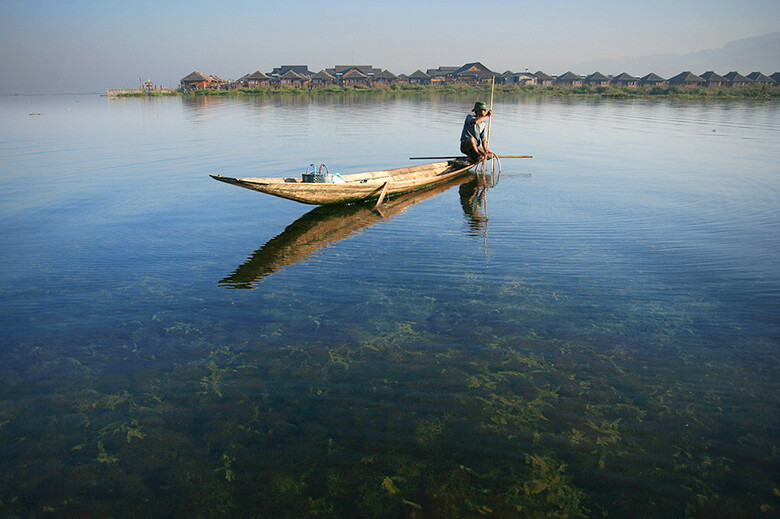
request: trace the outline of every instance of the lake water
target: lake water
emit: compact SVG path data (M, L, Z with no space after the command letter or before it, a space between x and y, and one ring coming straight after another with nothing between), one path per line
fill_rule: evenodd
M504 160L499 185L485 192L469 183L390 201L384 218L367 206L318 209L212 181L209 176L295 176L312 163L326 163L331 172L350 173L410 165L409 157L455 154L462 122L474 97L299 97L110 99L96 96L0 97L0 515L4 517L778 517L780 507L780 105L773 103L629 100L496 99L491 148L501 154L532 154L534 159Z

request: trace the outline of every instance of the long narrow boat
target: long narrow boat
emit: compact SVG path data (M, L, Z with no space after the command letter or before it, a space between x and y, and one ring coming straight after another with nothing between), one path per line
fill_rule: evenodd
M313 183L305 182L300 178L234 178L217 175L209 175L216 180L279 197L314 205L340 204L377 198L380 204L386 196L414 191L439 184L469 173L475 165L464 161L450 160L408 167L372 172L342 175L344 183Z
M460 176L447 182L438 184L428 189L418 190L391 198L378 208L363 203L319 206L302 215L279 234L254 252L243 264L237 267L233 273L221 280L219 284L228 288L243 289L255 288L259 282L285 267L305 261L330 245L349 238L359 231L368 228L380 221L392 218L402 213L414 205L427 200L454 187L459 186L459 195L465 216L472 227L475 220L484 218L484 215L474 213L472 202L480 187L476 179Z

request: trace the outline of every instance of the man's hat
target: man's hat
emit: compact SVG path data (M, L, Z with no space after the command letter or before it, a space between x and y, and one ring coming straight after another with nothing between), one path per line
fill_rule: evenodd
M487 107L485 103L483 102L476 102L474 107L472 111L476 112L475 113L480 110L487 110Z

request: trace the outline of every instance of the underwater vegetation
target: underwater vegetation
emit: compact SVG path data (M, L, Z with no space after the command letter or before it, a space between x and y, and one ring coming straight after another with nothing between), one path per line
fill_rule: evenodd
M486 304L485 287L473 280L462 306L400 289L373 293L347 310L360 323L347 326L310 306L296 322L320 333L323 339L290 341L274 321L253 323L253 339L220 321L180 322L175 315L155 314L147 323L129 322L109 342L73 348L66 340L10 347L0 386L0 514L4 517L433 517L577 518L582 517L772 517L780 510L776 415L778 395L772 392L772 369L760 373L737 359L703 361L678 345L694 336L686 313L644 308L653 318L633 320L622 314L568 337L562 324L569 312L566 297L525 286L516 280L503 283ZM299 312L292 298L279 293L267 296L283 312ZM370 314L381 303L396 319ZM539 323L557 323L554 335Z
M771 334L723 335L707 326L718 309L694 296L651 300L614 290L607 299L583 297L525 280L511 272L485 277L466 269L443 278L429 275L426 289L374 274L348 278L356 297L343 297L337 277L318 294L292 284L277 284L273 290L229 290L227 300L238 305L251 294L252 313L230 318L212 311L196 285L187 291L146 277L85 302L73 326L83 333L61 333L62 325L39 335L24 331L0 337L0 517L133 517L562 518L772 517L780 513L777 379ZM236 285L253 287L257 278L268 277L263 248L249 260ZM135 319L110 318L113 303L124 297L133 301Z

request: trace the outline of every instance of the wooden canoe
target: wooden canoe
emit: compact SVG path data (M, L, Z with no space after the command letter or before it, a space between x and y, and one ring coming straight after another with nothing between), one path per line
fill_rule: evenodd
M217 175L209 175L216 180L279 197L314 205L340 204L379 198L380 202L384 197L418 190L439 184L469 173L475 165L464 161L452 160L380 171L343 175L344 183L306 183L300 178L234 178Z
M281 233L256 250L245 263L237 267L233 273L218 282L221 286L237 289L254 289L257 283L285 267L307 260L321 250L333 244L351 237L357 232L402 213L414 205L459 185L462 190L459 194L465 215L471 219L475 217L470 209L470 205L479 187L476 180L461 176L430 188L400 195L389 200L378 209L371 204L331 205L316 207L293 222Z

